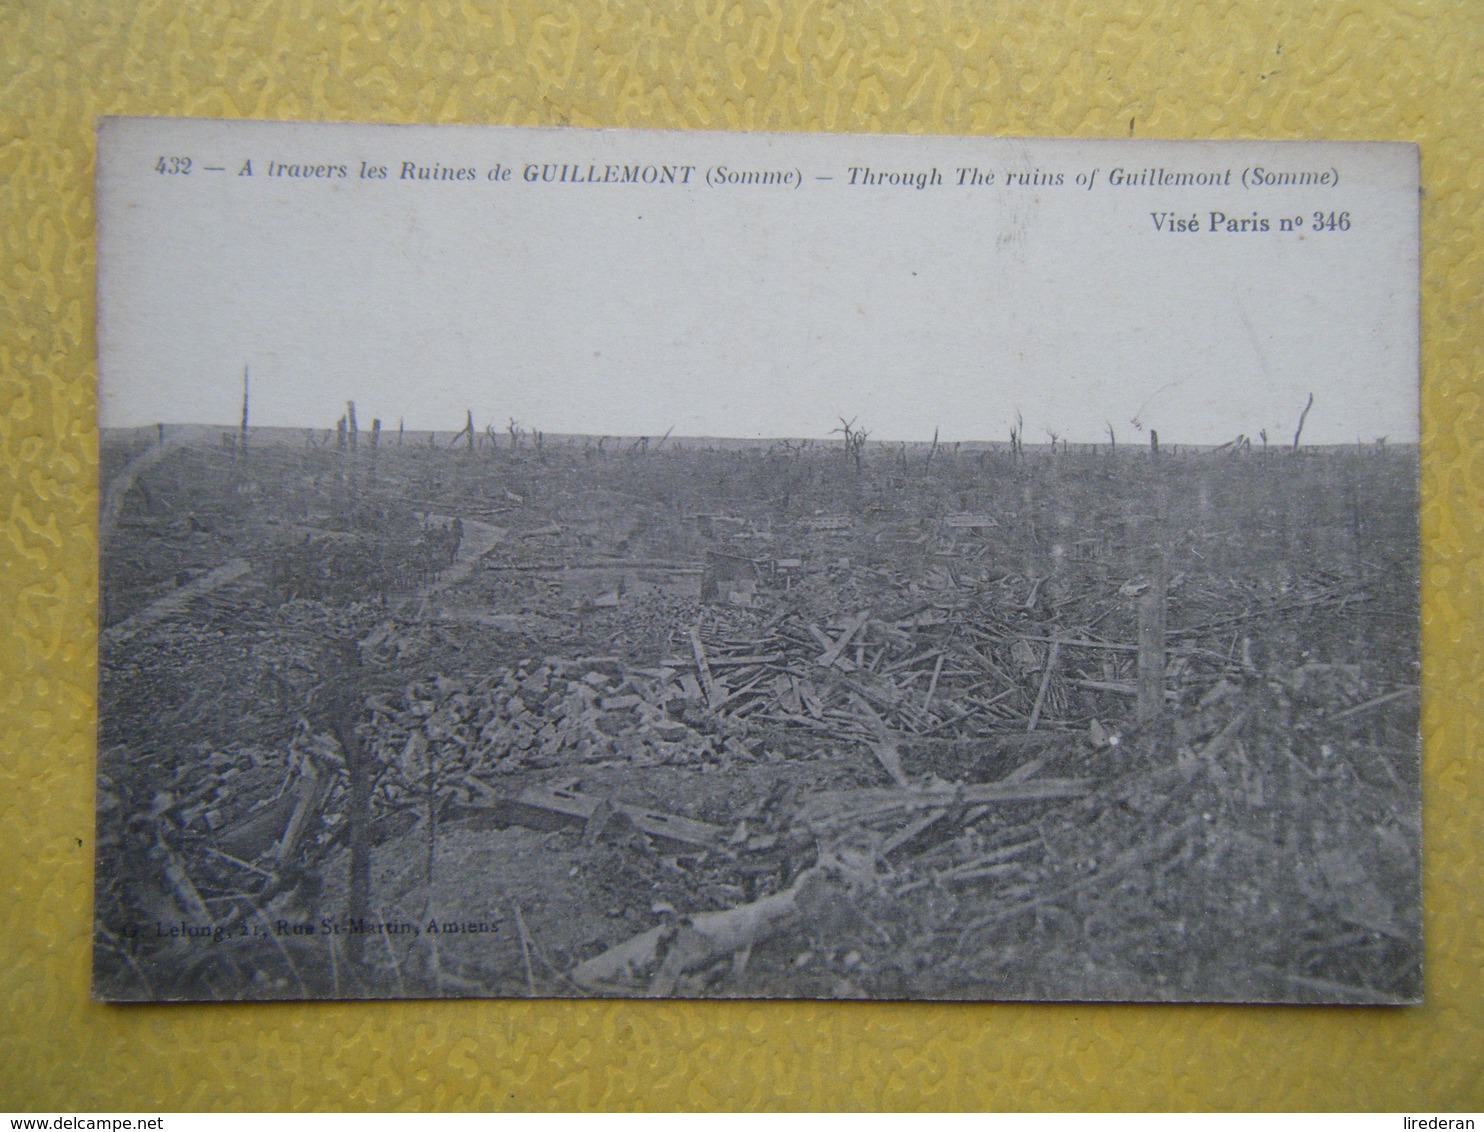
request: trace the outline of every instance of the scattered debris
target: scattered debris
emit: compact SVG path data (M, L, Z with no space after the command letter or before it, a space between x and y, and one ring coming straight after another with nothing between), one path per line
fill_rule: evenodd
M940 454L913 507L850 493L807 462L655 446L646 453L562 448L547 439L542 449L380 448L374 476L337 449L253 447L253 492L230 455L181 446L134 464L104 558L114 612L103 635L100 837L116 872L100 879L100 897L119 923L207 922L271 936L261 997L289 996L317 977L362 994L393 979L410 993L865 995L879 997L1409 997L1416 988L1416 670L1371 645L1415 612L1393 571L1299 552L1303 537L1343 545L1343 531L1285 529L1292 549L1269 559L1244 549L1236 521L1148 506L1149 484L1110 487L1101 464L1057 468L1123 500L1122 518L1092 536L1065 514L1075 493L1036 498L1022 455L1002 468ZM225 947L186 973L194 997L240 995L242 972ZM294 926L322 922L409 924L358 953ZM799 498L732 506L736 469L800 486ZM1290 496L1272 469L1249 506L1276 513ZM182 978L131 952L114 978ZM364 859L372 908L353 908L355 860ZM979 482L993 474L1014 487L997 498ZM1152 542L1175 565L1150 567Z

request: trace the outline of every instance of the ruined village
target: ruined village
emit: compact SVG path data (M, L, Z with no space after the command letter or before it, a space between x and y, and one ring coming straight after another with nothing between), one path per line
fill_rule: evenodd
M353 405L335 429L149 429L103 432L95 994L108 999L267 999L482 996L1409 1002L1420 994L1418 549L1415 446L1314 447L1242 438L1219 448L1178 448L1144 434L1092 444L1006 442L886 444L852 420L814 441L546 436L518 424L435 433L357 426Z

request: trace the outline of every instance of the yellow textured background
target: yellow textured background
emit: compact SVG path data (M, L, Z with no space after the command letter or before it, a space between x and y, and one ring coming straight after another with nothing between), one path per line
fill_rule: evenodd
M399 0L345 15L332 0L0 1L0 803L0 1109L570 1107L1484 1108L1484 822L1480 747L1484 521L1481 377L1484 3L1350 0L1327 3L1006 3L705 0L683 4ZM95 651L95 535L93 117L105 113L400 121L1103 136L1408 138L1422 144L1427 1005L1418 1009L741 1004L503 1003L105 1007L88 1002Z

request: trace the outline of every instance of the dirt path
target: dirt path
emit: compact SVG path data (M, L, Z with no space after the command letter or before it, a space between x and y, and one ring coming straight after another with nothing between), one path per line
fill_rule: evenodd
M102 635L104 640L113 643L126 641L141 631L165 618L182 611L194 600L242 577L251 571L251 565L240 557L229 561L150 604L119 623L108 628Z
M141 475L158 464L168 455L187 442L183 439L177 438L153 446L128 462L114 477L104 492L100 505L99 520L99 546L106 546L111 537L129 492Z
M468 577L480 559L502 541L508 533L506 529L475 519L459 516L463 529L463 535L455 560L424 592L425 596L434 594L458 584ZM453 516L430 514L429 519L439 522L452 522Z
M234 558L204 575L151 603L124 620L104 631L103 638L112 643L126 641L150 626L185 609L192 601L239 579L251 571L251 565L242 558ZM502 541L507 533L505 529L474 519L462 518L464 532L455 561L421 595L425 597L457 584L467 578L481 558ZM141 473L158 462L160 449L156 448L138 459L116 477L109 493L113 519L116 519L128 489ZM430 514L429 518L441 522L452 522L452 516Z

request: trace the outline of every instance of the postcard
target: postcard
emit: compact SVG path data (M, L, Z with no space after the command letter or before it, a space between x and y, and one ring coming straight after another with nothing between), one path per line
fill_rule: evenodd
M100 566L94 996L112 1001L611 996L619 997L1409 1003L1421 1001L1417 148L1401 143L1101 141L412 126L113 118L98 127Z

